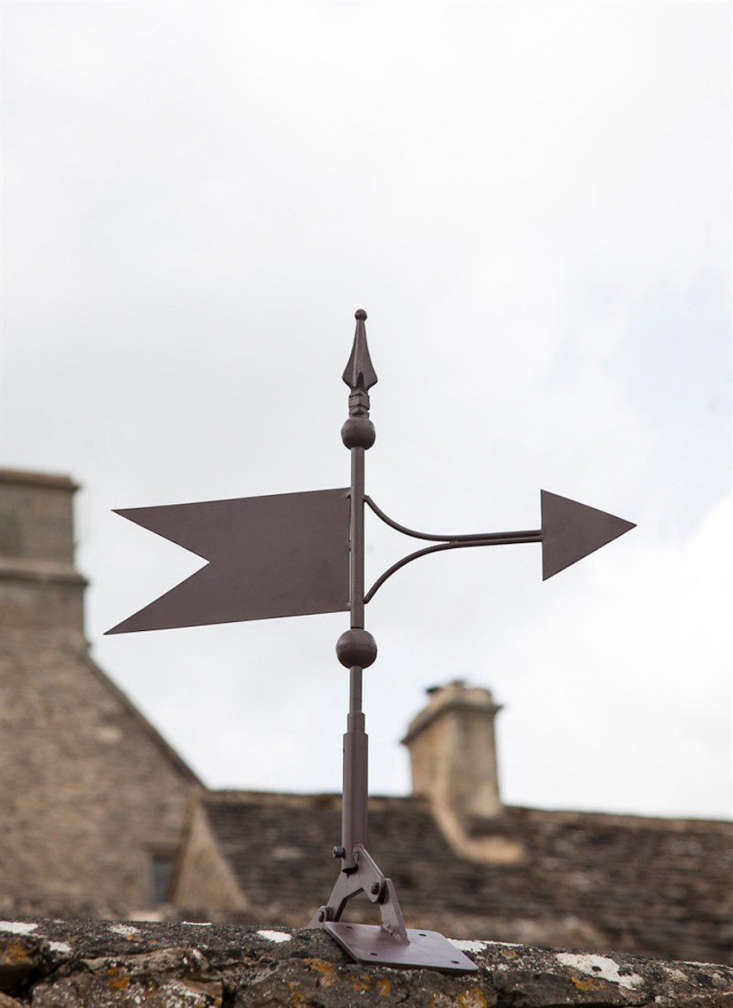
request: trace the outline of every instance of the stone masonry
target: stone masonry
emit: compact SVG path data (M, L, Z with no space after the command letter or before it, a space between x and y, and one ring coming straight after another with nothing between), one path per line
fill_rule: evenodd
M468 686L461 680L456 680L443 687L435 687L428 690L429 702L411 721L403 743L409 749L412 775L413 794L430 798L434 806L440 806L460 820L492 819L502 812L499 784L494 725L494 719L501 707L495 703L490 690Z
M489 863L515 864L521 860L522 847L509 836L498 834L493 827L504 811L500 794L494 718L501 709L488 689L468 685L462 680L455 680L442 687L428 689L429 702L411 721L402 743L409 749L413 794L427 799L444 835L459 856Z
M408 1006L412 1008L591 1008L729 1008L733 1003L733 969L721 965L655 960L608 951L584 953L474 940L456 942L479 968L475 973L453 976L428 969L403 970L354 964L323 931L256 928L183 923L162 925L33 919L25 921L0 921L0 1008L19 1008L30 1003L36 1008L228 1008L336 1008Z
M73 495L78 488L68 477L37 473L28 473L0 469L0 629L3 633L21 631L29 640L34 633L51 630L56 639L83 646L83 597L86 579L75 570L72 509Z
M83 624L84 579L74 568L72 506L75 485L66 477L0 470L0 910L6 913L41 908L46 912L85 912L97 915L139 912L154 904L153 869L171 862L179 842L187 804L200 787L197 777L89 657Z

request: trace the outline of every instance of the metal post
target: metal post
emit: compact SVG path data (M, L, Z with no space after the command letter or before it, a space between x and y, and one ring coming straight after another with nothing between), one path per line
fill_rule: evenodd
M350 628L338 641L337 650L339 661L350 669L348 728L343 738L343 794L342 819L343 871L350 872L356 869L355 847L366 846L368 805L368 737L365 732L365 719L362 710L362 690L363 670L376 659L376 643L364 628L364 532L365 452L375 441L374 427L369 418L369 389L377 380L369 358L365 328L366 312L360 310L355 313L356 329L352 353L343 376L351 391L349 398L349 417L342 429L342 439L351 456L350 523Z
M343 376L350 389L348 418L341 430L342 441L351 454L350 519L350 629L341 635L336 646L338 660L350 671L348 728L343 738L342 846L333 848L334 855L342 860L342 867L327 903L317 909L309 926L323 926L349 954L359 962L407 966L432 966L452 972L475 972L476 966L442 936L434 932L407 931L394 884L381 870L366 848L368 801L368 742L362 705L362 671L373 663L377 655L377 647L373 637L364 627L364 510L365 498L364 452L374 444L375 432L369 417L369 388L378 381L368 353L365 328L366 312L359 309L355 314L357 324L351 355ZM379 927L341 923L341 917L348 901L362 893L379 908L381 923Z
M350 531L351 564L350 573L350 596L351 628L356 629L364 629L364 507L365 485L365 460L363 447L352 447L350 451L351 457L351 508Z
M347 730L343 740L343 777L342 844L345 851L344 867L347 871L355 867L354 849L357 844L366 846L368 806L368 737L365 732L365 719L362 709L362 689L363 667L354 664L350 669L349 696L349 712L347 716ZM364 447L351 447L351 504L350 537L351 562L350 573L351 629L364 631Z

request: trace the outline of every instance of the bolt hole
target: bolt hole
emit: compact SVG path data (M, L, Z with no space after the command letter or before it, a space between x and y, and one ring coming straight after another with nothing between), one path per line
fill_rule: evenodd
M375 952L371 952L370 955L374 957L378 956L377 955L377 953Z
M346 928L350 930L353 930L353 927L349 925L347 925Z
M424 937L425 935L426 937L426 933L420 932L419 935Z
M450 961L454 964L458 964L460 962L457 960L452 960Z

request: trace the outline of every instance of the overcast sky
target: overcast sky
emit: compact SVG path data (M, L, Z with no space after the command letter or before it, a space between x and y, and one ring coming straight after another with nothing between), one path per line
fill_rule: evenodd
M364 677L373 792L404 793L410 788L406 751L397 743L431 685L459 677L492 688L499 703L500 778L507 803L716 817L731 814L731 521L731 4L701 2L579 3L154 3L133 3L13 3L3 7L2 89L4 308L0 409L0 465L70 473L84 485L77 499L78 564L90 580L86 623L94 656L210 785L306 791L338 789L348 681L332 650L346 614L106 637L101 634L200 566L198 558L112 514L111 509L347 485L349 457L339 440L348 393L340 378L353 340L353 310L363 305L379 384L371 392L377 443L367 456L367 491L399 522L431 532L536 528L541 487L636 521L637 529L543 585L538 545L445 553L418 561L392 578L366 610L381 655ZM369 519L368 581L415 545Z

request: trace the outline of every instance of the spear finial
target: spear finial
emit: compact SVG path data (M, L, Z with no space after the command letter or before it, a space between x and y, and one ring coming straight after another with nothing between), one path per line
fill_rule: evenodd
M343 374L343 380L350 388L353 394L360 389L366 392L377 383L378 379L371 360L367 343L365 323L368 313L363 309L359 309L355 312L356 326L354 340L350 356Z
M369 419L370 399L368 391L378 380L372 364L367 343L365 324L367 314L364 309L359 309L355 312L356 328L351 354L342 377L350 389L349 402L349 417L343 426L341 432L342 441L347 448L370 448L375 439L375 428Z

